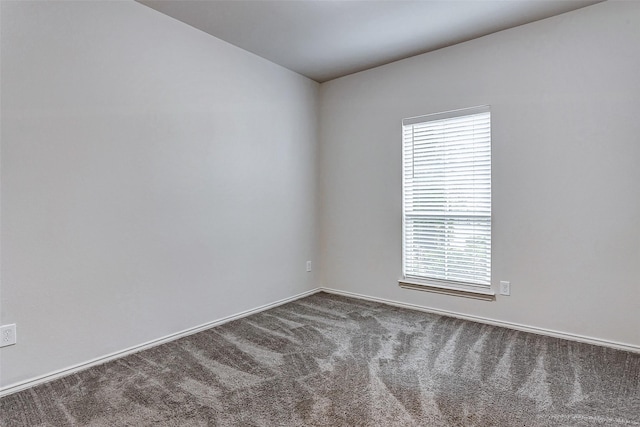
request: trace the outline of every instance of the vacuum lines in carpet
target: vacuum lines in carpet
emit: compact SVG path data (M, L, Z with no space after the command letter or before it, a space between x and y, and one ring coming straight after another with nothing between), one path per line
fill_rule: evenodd
M632 353L552 338L340 296L320 293L86 370L0 399L0 426L74 426L406 426L448 427L453 426L640 426L640 355Z

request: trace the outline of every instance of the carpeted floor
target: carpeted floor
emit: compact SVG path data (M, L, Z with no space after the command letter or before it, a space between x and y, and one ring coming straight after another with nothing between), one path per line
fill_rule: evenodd
M0 400L0 426L30 426L435 426L640 426L640 355L556 339L358 300L322 293L315 295L8 396Z

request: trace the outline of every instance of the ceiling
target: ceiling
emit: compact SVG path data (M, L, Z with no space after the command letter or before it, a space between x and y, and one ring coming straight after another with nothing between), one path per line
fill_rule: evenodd
M520 25L556 15L597 3L602 0L424 0L420 1L390 0L379 1L329 0L136 0L141 3L237 46L317 81L322 82L408 57L427 52Z

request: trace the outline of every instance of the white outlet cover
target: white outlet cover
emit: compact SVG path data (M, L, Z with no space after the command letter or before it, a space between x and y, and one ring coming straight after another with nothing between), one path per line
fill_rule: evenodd
M500 281L500 294L502 295L509 296L510 294L510 282L508 281Z
M17 340L16 333L16 324L6 325L0 326L0 347L10 346L16 344Z

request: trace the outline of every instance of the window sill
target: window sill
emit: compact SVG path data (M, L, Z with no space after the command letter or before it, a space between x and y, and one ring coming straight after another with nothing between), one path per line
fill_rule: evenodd
M400 288L438 293L448 295L457 296L488 301L495 301L495 292L489 289L474 289L459 287L452 285L448 285L425 282L421 282L409 279L401 279L398 281Z

